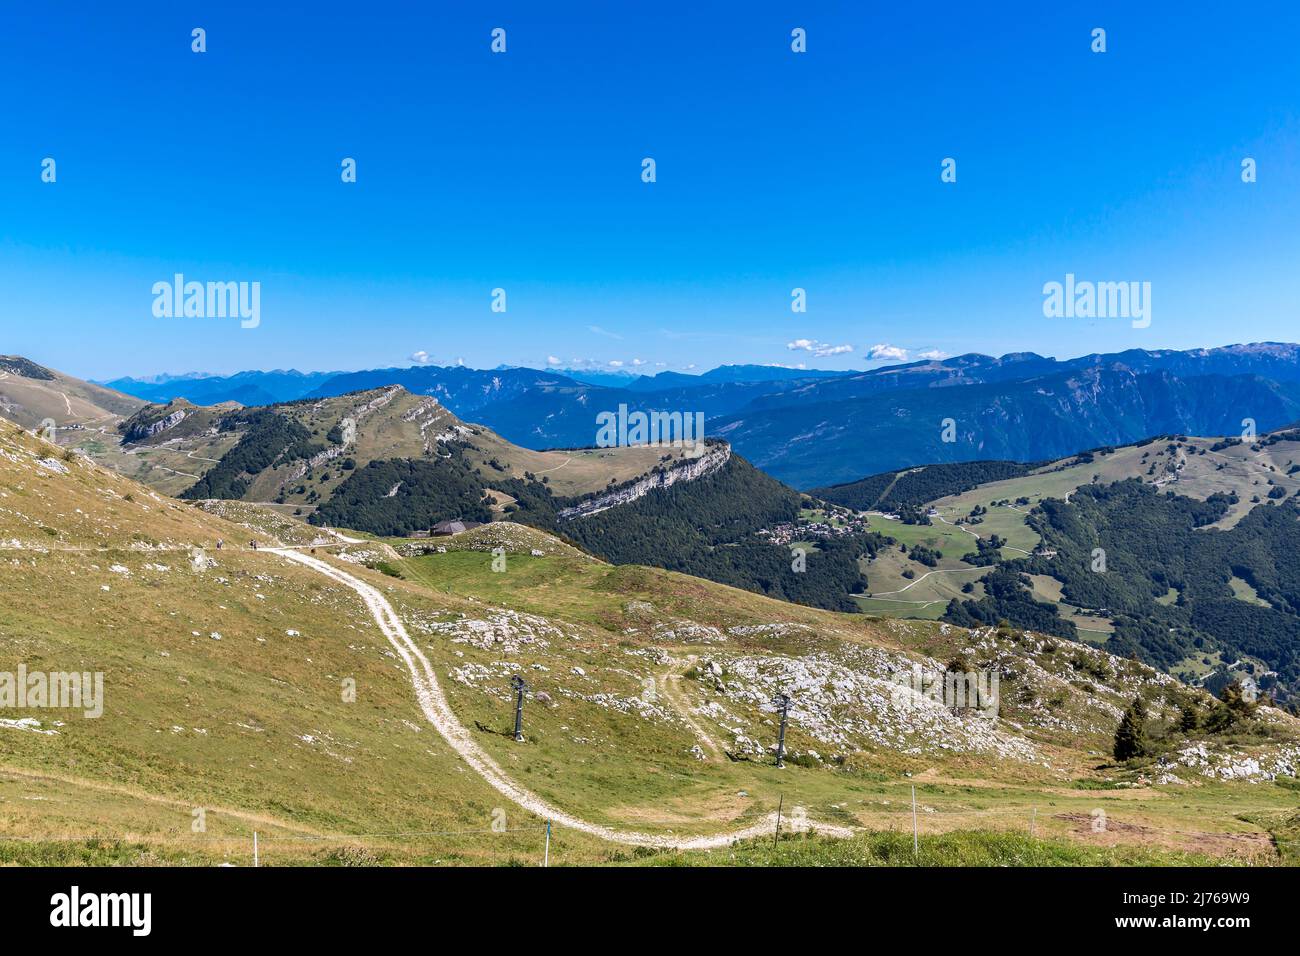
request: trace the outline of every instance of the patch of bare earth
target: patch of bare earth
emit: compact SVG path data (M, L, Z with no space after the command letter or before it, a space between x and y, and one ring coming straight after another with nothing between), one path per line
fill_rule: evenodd
M1159 829L1109 818L1100 823L1093 815L1085 813L1062 813L1053 817L1069 824L1071 836L1082 842L1103 846L1141 846L1247 860L1276 859L1277 854L1269 834L1262 832L1246 832L1232 833Z

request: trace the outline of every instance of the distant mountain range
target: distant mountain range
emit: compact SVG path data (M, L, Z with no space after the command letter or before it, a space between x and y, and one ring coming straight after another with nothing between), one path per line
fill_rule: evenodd
M100 383L106 387L154 403L163 404L182 397L195 405L211 405L234 401L246 406L271 404L300 399L341 372L321 372L303 373L296 370L275 370L271 371L247 371L228 376L209 375L204 373L190 373L182 375L160 375L143 378L126 377Z
M557 368L553 371L579 382L615 388L628 388L638 391L653 391L704 384L712 384L732 382L783 381L796 379L827 378L854 373L825 370L816 370L778 366L777 365L724 365L699 374L671 371L663 371L652 375L640 374L623 370L615 371Z
M697 376L665 371L654 376L508 368L485 370L430 365L343 373L245 372L230 377L190 377L151 381L119 379L105 385L157 403L181 396L200 405L232 400L247 405L336 396L354 391L400 384L413 394L433 396L458 416L482 423L511 442L535 449L590 446L594 442L596 414L626 405L630 410L704 412L709 433L727 439L738 452L773 476L799 488L827 485L911 465L999 458L1033 461L1063 456L1081 448L1133 442L1157 433L1237 434L1249 418L1261 432L1300 420L1300 345L1263 343L1184 351L1165 350L1094 354L1064 361L1025 352L993 357L977 354L843 373L748 365L724 366Z
M835 377L854 373L757 365L724 365L698 375L669 371L648 375L627 371L551 369L544 372L515 366L499 366L490 370L478 370L460 366L417 365L406 368L392 368L352 372L302 372L295 370L245 371L226 376L197 372L121 378L95 383L153 403L165 403L179 397L198 405L235 401L248 405L291 401L311 395L334 396L354 389L349 386L381 387L385 384L439 383L446 373L467 372L491 379L517 372L536 373L584 385L647 392L724 383L775 382Z
M837 482L904 466L996 458L1027 461L1066 456L1077 449L1133 442L1151 435L1173 433L1219 436L1241 433L1244 419L1254 419L1260 429L1277 428L1300 419L1300 383L1281 383L1251 375L1207 375L1179 378L1165 372L1138 373L1118 364L1017 381L891 391L832 401L810 390L802 403L743 411L711 421L709 431L745 449L755 465L798 487Z

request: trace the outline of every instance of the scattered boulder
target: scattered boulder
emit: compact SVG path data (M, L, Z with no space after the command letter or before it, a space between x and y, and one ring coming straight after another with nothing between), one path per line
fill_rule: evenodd
M191 567L192 571L200 573L218 566L215 559L208 557L202 548L196 548L191 551Z

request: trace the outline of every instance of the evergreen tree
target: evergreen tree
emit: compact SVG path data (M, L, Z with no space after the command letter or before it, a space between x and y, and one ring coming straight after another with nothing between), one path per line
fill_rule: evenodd
M1254 716L1258 706L1255 700L1255 693L1247 694L1240 682L1235 681L1225 686L1222 693L1223 704L1240 719L1246 719Z
M1188 699L1181 705L1180 712L1179 730L1183 733L1190 734L1195 732L1201 727L1202 717L1200 710L1192 699Z
M1139 695L1125 712L1118 726L1114 741L1114 756L1117 761L1126 761L1144 755L1147 750L1145 725L1147 716L1145 704Z
M1256 714L1257 703L1244 694L1241 684L1235 680L1223 687L1220 703L1214 708L1206 722L1207 729L1214 733L1222 733L1228 731L1241 721L1248 720Z

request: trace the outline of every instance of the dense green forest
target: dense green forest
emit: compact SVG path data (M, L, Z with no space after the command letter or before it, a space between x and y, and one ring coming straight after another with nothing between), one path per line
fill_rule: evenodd
M381 535L403 536L429 528L443 520L460 519L486 522L492 520L492 512L486 499L484 482L456 450L449 459L391 459L371 462L354 472L309 519L314 524L351 528Z
M191 500L214 498L236 499L242 497L250 483L246 475L255 475L272 466L294 460L308 458L325 448L323 444L313 442L310 432L301 424L269 410L256 409L249 412L226 416L220 425L222 432L244 427L245 433L238 443L211 469L191 487L180 494L180 498Z
M1024 571L1050 575L1063 583L1062 600L1109 617L1116 625L1106 649L1123 657L1132 654L1175 673L1187 658L1202 658L1216 650L1230 663L1243 654L1260 659L1277 672L1283 697L1300 682L1300 513L1294 499L1259 504L1229 530L1206 527L1221 519L1235 499L1222 494L1200 501L1132 479L1112 484L1083 486L1067 502L1048 498L1028 519L1054 557L1038 555L1001 564L994 574ZM960 624L972 618L987 622L1000 617L1018 626L1041 629L1041 612L1006 590L1000 577L997 592L978 602L952 602L947 620ZM1260 603L1236 598L1231 582L1234 577L1254 588ZM1263 676L1261 687L1277 686L1272 678Z
M1060 617L1057 606L1034 600L1024 575L1011 567L1001 566L982 578L986 596L978 600L954 600L950 602L943 619L950 623L969 628L999 624L1004 621L1020 628L1072 639L1077 638L1077 628L1072 622Z
M805 553L806 570L795 571L796 559L789 548L776 546L755 532L798 520L801 495L761 472L735 454L723 468L702 478L651 491L636 501L550 527L609 562L648 564L701 577L799 603L850 612L858 609L850 594L863 591L866 583L856 561L861 555L873 556L886 540L876 534L864 534L816 540L816 549Z
M764 527L797 521L802 497L795 491L762 473L735 454L725 466L701 478L655 490L629 503L583 518L568 521L562 526L565 534L616 560L626 551L644 552L648 547L670 551L684 551L694 544L729 545Z

